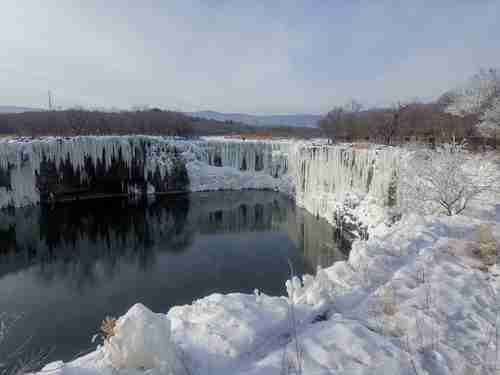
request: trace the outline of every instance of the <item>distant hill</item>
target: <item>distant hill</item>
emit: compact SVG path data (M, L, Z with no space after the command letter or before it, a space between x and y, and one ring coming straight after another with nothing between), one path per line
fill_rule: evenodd
M284 115L253 115L241 113L224 113L212 111L199 111L195 112L186 113L187 115L195 117L226 122L227 121L232 121L237 123L241 123L253 126L277 126L300 127L317 127L317 122L323 117L319 115L304 114Z
M24 107L12 106L1 106L0 104L0 113L21 113L26 112L39 111L40 109Z

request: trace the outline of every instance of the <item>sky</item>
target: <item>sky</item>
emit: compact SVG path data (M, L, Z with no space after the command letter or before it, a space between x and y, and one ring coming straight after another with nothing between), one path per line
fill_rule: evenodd
M0 105L47 107L47 91L51 91L56 106L64 108L74 106L127 109L146 106L185 111L206 110L260 114L310 113L321 114L352 99L358 100L366 106L376 106L414 99L431 100L468 78L480 69L500 65L500 0L398 0L312 0L306 1L284 0L204 0L2 0L0 4Z

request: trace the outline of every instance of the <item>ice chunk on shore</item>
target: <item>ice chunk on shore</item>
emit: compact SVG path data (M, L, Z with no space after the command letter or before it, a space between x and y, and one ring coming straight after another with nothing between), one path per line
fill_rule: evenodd
M142 304L138 303L131 307L129 311L116 322L114 335L110 339L105 342L104 349L105 354L115 368L130 368L141 369L160 368L172 369L175 364L175 358L173 345L170 339L171 331L170 321L165 314L158 314L151 311Z

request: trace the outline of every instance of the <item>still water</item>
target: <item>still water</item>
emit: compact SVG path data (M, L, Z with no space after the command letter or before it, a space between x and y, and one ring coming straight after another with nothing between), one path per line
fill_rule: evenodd
M7 354L22 346L25 353L41 349L51 352L47 361L57 359L70 360L77 355L95 348L90 339L99 329L100 323L105 316L121 316L134 303L141 302L156 312L167 312L171 306L186 304L211 293L252 292L256 288L269 295L285 295L284 281L289 277L288 260L292 261L296 274L314 273L318 265L327 266L346 257L347 249L337 245L335 230L323 220L315 218L279 193L259 191L219 192L159 197L147 203L118 198L56 204L51 207L35 207L0 212L0 315L17 318L0 348L0 362L9 362Z

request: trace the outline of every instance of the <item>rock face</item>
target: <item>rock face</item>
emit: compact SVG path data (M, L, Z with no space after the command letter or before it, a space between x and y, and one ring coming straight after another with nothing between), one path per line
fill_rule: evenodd
M282 191L296 199L297 203L314 214L333 220L339 203L354 205L368 195L382 205L389 203L389 190L394 194L397 165L399 154L395 149L357 149L351 146L332 146L321 143L289 141L245 141L221 138L192 141L158 137L134 136L101 137L46 138L31 140L20 139L0 142L0 207L34 204L66 199L75 199L103 195L145 196L149 194L201 190L260 188L269 188Z

